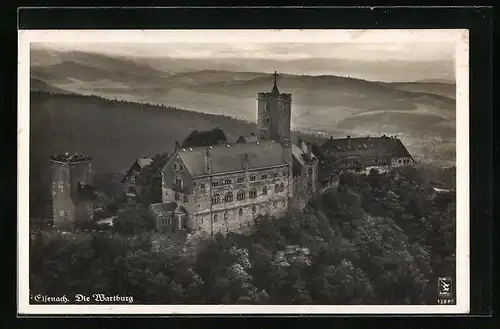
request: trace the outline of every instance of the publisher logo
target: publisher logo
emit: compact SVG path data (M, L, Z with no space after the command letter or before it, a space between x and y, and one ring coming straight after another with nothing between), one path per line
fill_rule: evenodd
M438 280L438 293L439 297L451 297L452 295L452 278L450 277L439 277Z

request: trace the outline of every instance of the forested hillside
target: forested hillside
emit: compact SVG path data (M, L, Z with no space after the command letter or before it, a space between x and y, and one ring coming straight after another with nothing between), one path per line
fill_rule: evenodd
M196 258L187 257L175 246L154 251L148 238L151 224L144 215L144 205L129 205L126 211L119 212L113 229L106 233L62 234L46 229L33 229L30 250L30 293L69 294L98 292L133 296L135 303L146 304L430 304L436 303L436 281L438 276L453 276L455 272L455 169L416 167L395 169L387 173L372 172L360 175L344 174L338 186L317 197L303 213L291 213L282 219L260 218L256 220L256 232L251 235L230 234L226 237L220 236L206 245Z

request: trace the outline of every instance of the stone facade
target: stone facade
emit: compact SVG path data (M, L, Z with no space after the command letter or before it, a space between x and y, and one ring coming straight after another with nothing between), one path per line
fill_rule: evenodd
M274 86L270 93L259 93L257 97L257 131L255 135L238 138L234 143L186 148L180 148L177 144L162 170L162 204L151 205L151 210L157 221L157 230L164 232L177 232L181 231L199 238L209 238L219 233L224 234L231 232L247 232L252 231L255 219L262 215L281 217L295 204L304 204L315 194L318 170L318 160L311 151L311 145L292 146L290 139L291 119L291 94L280 94L277 87L275 74Z
M164 167L162 173L163 204L174 202L183 207L187 212L185 227L186 231L195 232L200 235L209 236L219 233L225 234L232 231L242 230L253 225L253 219L259 215L280 216L286 212L291 193L290 174L290 166L287 162L274 167L254 169L194 177L193 178L177 152Z
M90 158L80 157L68 154L51 158L52 182L53 223L58 228L74 228L75 222L89 220L93 219L93 202L79 196L79 184L92 186L92 168Z

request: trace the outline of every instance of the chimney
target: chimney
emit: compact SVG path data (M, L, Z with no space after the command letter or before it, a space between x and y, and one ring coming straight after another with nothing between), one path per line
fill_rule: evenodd
M243 168L246 170L250 169L249 168L248 154L247 156L246 152L243 156Z
M206 151L204 159L205 159L205 174L210 174L211 170L211 162L209 148L207 148Z

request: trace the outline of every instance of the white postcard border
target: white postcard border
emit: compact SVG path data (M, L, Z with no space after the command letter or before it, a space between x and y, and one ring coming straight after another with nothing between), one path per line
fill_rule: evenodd
M18 214L18 313L23 315L36 314L75 314L138 314L161 315L196 314L464 314L469 312L470 292L469 243L469 35L468 30L386 30L379 39L371 37L370 32L383 30L356 30L359 34L353 38L349 30L216 30L207 31L125 30L19 30L18 36ZM443 42L455 39L456 49L456 84L457 88L456 101L457 106L456 139L457 192L456 259L456 305L379 305L375 306L359 305L82 305L30 305L29 289L29 148L30 44L36 42L198 42L309 42L328 43L348 42L393 43L396 35L407 42Z

